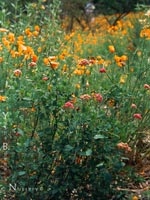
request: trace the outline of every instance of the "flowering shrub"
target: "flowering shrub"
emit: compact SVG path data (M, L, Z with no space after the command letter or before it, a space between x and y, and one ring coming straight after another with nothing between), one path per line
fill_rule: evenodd
M127 181L131 179L127 161L136 163L140 148L135 144L140 143L145 130L149 130L149 91L150 76L149 67L149 54L147 49L149 41L138 33L138 38L135 38L134 27L128 20L124 22L120 21L116 26L110 27L101 35L98 31L94 34L87 32L73 32L69 34L65 34L61 27L56 14L59 5L59 1L50 5L51 13L49 17L45 18L47 10L40 0L37 4L29 4L29 11L36 18L31 22L28 16L22 16L20 23L20 29L14 24L0 29L0 65L1 69L0 78L0 100L1 114L0 118L1 154L0 162L3 166L4 173L1 177L0 189L2 198L29 199L65 199L100 199L123 199L125 194L116 188L126 185ZM46 20L41 21L35 12L39 13L39 9L43 10L40 15ZM23 19L27 19L26 23L22 23ZM127 46L129 39L131 44Z

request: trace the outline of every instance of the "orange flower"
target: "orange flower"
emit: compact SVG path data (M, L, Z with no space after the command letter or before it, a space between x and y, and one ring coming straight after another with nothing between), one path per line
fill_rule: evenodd
M115 47L113 45L109 45L111 46L108 46L109 50L110 53L114 53L115 51Z
M0 63L3 62L3 57L0 57Z
M38 31L33 31L32 35L33 34L36 38L39 34L39 32Z
M25 29L25 34L29 37L33 36L32 35L32 31L31 33L30 28L26 28L28 29Z
M56 61L56 56L49 56L48 58L50 62L52 61Z
M40 31L40 27L37 25L34 27L35 31L39 32Z
M32 61L35 62L37 62L38 57L35 55L32 56Z
M58 62L52 61L51 63L50 61L50 65L52 69L57 69L59 64Z
M6 98L8 97L4 96L0 96L0 101L2 102L6 101Z
M49 65L50 63L48 58L44 58L43 61L45 65Z

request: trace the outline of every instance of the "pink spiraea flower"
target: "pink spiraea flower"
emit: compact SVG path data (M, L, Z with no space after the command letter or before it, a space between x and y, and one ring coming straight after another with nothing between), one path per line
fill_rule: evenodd
M94 97L97 102L102 102L103 98L101 94L97 93L93 95L95 96Z
M45 76L45 77L42 78L42 80L47 81L49 78Z
M128 152L131 152L132 150L130 146L126 143L121 142L117 144L117 148L120 149L124 150Z
M80 98L82 100L90 100L91 98L91 96L87 94L83 94L85 95L81 95Z
M132 108L136 109L137 108L136 104L132 103L131 105L131 109Z
M74 109L74 105L70 102L69 101L67 102L63 105L64 110L65 109L69 109L67 108L71 109Z
M132 116L135 118L141 120L142 118L141 114L137 113L136 113Z
M101 68L100 68L99 72L102 73L106 73L106 69L103 67Z
M146 89L150 89L150 85L146 84L144 84L144 88Z
M16 77L18 77L22 75L22 73L20 69L15 69L17 70L13 70L15 71L13 72Z
M90 62L86 59L82 59L79 63L79 65L84 66L89 65Z

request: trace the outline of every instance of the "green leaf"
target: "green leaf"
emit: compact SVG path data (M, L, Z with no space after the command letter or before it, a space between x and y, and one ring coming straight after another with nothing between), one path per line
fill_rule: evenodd
M95 135L94 138L94 139L98 140L96 139L104 139L106 137L104 135L98 134L99 135Z
M92 150L90 149L89 149L85 152L86 156L90 156L92 154Z
M97 164L96 167L102 167L104 164L104 162Z
M19 174L17 175L21 176L26 174L26 172L25 171L21 171L17 173Z
M64 150L69 152L70 151L74 148L70 145L66 145Z

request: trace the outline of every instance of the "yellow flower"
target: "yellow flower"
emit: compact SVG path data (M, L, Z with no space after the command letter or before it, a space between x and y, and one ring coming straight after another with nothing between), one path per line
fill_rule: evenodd
M127 76L128 75L121 75L120 79L120 83L123 84L126 82Z
M75 85L76 89L80 89L80 84L77 84Z
M136 196L133 196L132 199L133 200L137 200L140 199Z
M39 54L40 52L41 54L42 49L40 46L37 50Z

